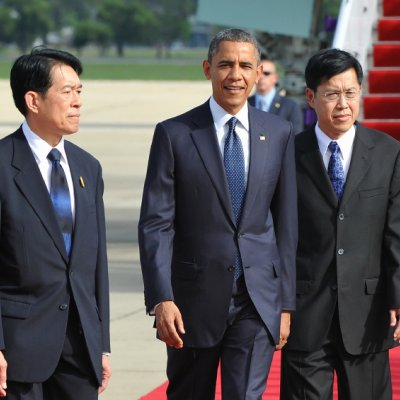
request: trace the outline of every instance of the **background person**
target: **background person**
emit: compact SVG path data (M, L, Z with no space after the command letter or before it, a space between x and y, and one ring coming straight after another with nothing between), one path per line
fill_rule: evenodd
M74 134L79 128L82 83L79 78L82 68L80 61L70 53L44 48L40 48L18 58L12 67L10 80L15 105L26 119L18 130L0 141L0 299L1 306L0 345L0 396L10 399L47 400L61 399L89 400L98 398L98 393L106 389L111 373L108 355L110 351L109 324L109 292L103 199L103 182L100 164L91 155L64 139L64 135Z
M299 241L297 252L297 297L296 310L292 318L291 335L282 355L282 373L281 400L311 399L319 400L332 398L334 370L337 374L339 399L354 400L388 400L392 398L388 351L400 338L400 227L400 143L388 135L366 128L356 121L358 116L363 74L359 62L349 53L336 49L325 49L310 57L305 72L307 101L316 112L318 120L315 126L295 137L298 193Z
M203 63L204 74L212 83L213 96L203 104L181 115L158 124L155 130L144 188L139 225L139 243L147 312L155 311L158 337L168 345L167 373L169 380L168 399L214 399L218 364L221 359L223 399L261 399L276 343L281 349L289 334L290 312L295 304L294 276L294 260L297 237L296 191L293 146L294 135L290 123L247 105L247 97L261 74L258 45L255 39L246 32L238 29L228 29L217 34L211 42L207 59Z
M256 91L254 95L250 96L248 100L251 105L263 110L279 116L291 122L295 133L301 132L304 128L304 120L303 111L300 105L294 100L281 94L277 89L279 78L274 62L266 58L262 58L261 63L263 70L262 74L256 85Z

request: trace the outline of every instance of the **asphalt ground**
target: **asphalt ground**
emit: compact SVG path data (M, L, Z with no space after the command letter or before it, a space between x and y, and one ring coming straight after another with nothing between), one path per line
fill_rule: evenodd
M211 93L211 85L207 80L203 82L123 81L83 81L82 106L80 131L68 138L95 156L102 163L105 185L104 202L105 200L109 263L111 306L111 331L112 347L111 364L114 372L108 388L100 397L101 400L133 400L138 399L165 381L166 350L164 345L156 339L153 327L153 319L145 314L142 283L137 242L137 227L143 184L150 145L155 125L159 121L181 113L207 100ZM0 80L0 138L14 131L23 122L23 117L14 106L8 81Z

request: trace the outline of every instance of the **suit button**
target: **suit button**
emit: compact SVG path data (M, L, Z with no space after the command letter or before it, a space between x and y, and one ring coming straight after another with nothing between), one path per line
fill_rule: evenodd
M234 266L229 266L228 269L229 272L233 272L234 270Z
M339 220L341 221L345 220L343 219L345 218L343 213L340 213L339 216Z
M338 250L338 255L343 255L344 253L344 248L343 250L342 248Z
M61 304L59 307L60 310L63 311L67 310L68 306L68 304Z

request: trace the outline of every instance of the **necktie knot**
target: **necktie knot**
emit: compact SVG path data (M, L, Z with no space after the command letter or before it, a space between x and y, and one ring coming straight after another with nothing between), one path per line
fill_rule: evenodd
M238 120L236 117L233 117L229 119L227 123L229 128L228 134L231 133L233 133L236 127Z
M328 148L331 152L332 154L337 155L340 151L340 149L336 141L331 141L328 146Z
M50 161L55 162L53 161L57 161L59 162L61 158L61 154L60 151L54 148L49 152L49 153L47 157Z

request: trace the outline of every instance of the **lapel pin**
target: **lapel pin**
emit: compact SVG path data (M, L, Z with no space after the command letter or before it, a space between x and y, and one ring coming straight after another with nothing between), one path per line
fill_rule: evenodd
M83 188L85 187L85 184L82 176L80 176L79 179L80 186Z
M266 139L265 135L262 135L262 133L259 137L260 142L261 141L265 141Z

